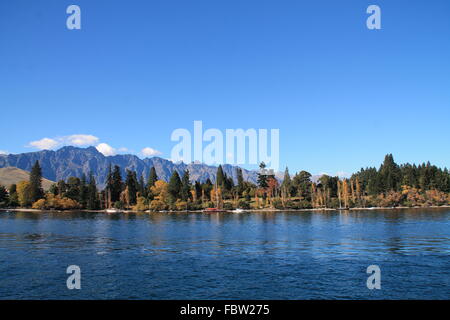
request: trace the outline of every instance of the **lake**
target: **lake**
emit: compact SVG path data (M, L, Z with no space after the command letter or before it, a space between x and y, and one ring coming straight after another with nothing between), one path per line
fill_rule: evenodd
M47 212L41 213L19 212L0 212L0 299L450 299L450 209L442 209L374 210L343 212L292 212L260 213L118 214L112 215L85 212L69 213ZM67 268L72 264L81 268L81 290L70 290L66 288ZM369 290L365 284L369 275L365 272L369 265L379 265L381 272L381 290Z

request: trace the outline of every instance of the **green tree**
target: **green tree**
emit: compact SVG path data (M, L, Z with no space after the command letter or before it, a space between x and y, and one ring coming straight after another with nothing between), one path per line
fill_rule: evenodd
M156 169L153 167L151 167L148 182L148 188L149 188L153 187L158 179L158 177L156 173Z
M171 177L169 181L168 188L169 194L170 194L172 198L172 202L176 201L175 200L180 198L180 194L182 185L181 180L177 171L175 170L174 170Z
M95 179L93 173L91 172L89 176L89 184L87 187L87 206L86 204L87 209L92 210L98 210L100 207L100 203Z
M392 154L386 155L383 163L380 168L379 173L383 187L383 192L387 192L392 190L396 191L400 189L401 175L400 177L401 172L398 166L395 162Z
M11 207L15 207L19 206L19 200L17 190L17 186L16 184L12 184L9 188L9 206Z
M42 170L40 166L39 161L36 161L31 170L29 180L30 184L29 188L31 201L34 202L38 200L39 199L43 198L44 194L44 192L42 186Z
M302 199L307 201L311 201L311 179L312 175L309 172L305 171L301 171L301 172L295 175L292 181L293 184L297 191L297 195Z
M112 179L110 188L111 192L111 202L114 203L118 201L120 201L120 196L123 189L123 183L119 165L118 167L116 164L112 173Z
M137 183L136 173L135 171L127 170L126 184L126 188L128 192L129 205L135 205L137 202L138 182Z
M9 196L7 191L5 187L0 185L0 207L4 207L8 205L9 201Z
M199 181L195 181L194 187L196 198L198 201L201 200L202 196L202 186L200 182Z
M75 201L80 202L81 194L81 181L79 178L75 177L69 177L67 181L66 187L66 191L64 195L64 197L66 197Z
M268 187L267 180L268 178L266 170L266 164L263 162L261 162L259 166L260 170L258 173L257 183L260 188L265 189Z
M85 208L87 207L88 203L89 192L89 188L88 188L85 174L83 174L81 179L80 182L80 187L79 185L80 191L79 202L82 207Z
M138 187L138 191L141 197L147 198L147 194L145 184L144 177L142 174L139 179Z
M290 176L288 167L286 167L283 181L281 185L281 189L283 196L287 196L288 197L292 196L293 189L291 177Z
M245 186L244 185L244 181L242 169L238 167L237 169L236 167L237 185L237 190L239 197L243 195L242 194L244 190Z
M225 175L223 171L223 169L221 165L219 165L217 169L216 176L216 182L219 187L223 187L225 183Z
M189 170L185 170L181 181L182 183L180 194L182 200L185 201L189 200L191 197L190 188L191 190L191 185L189 173Z

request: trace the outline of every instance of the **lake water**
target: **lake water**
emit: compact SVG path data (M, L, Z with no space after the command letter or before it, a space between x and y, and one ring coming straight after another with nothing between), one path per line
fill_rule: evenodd
M450 299L450 209L413 209L408 210L333 212L210 214L127 214L107 215L100 213L55 213L0 212L0 299ZM81 290L68 290L66 286L66 267L77 264L81 270ZM378 265L381 270L381 290L369 290L366 285L368 275L365 271L369 265Z

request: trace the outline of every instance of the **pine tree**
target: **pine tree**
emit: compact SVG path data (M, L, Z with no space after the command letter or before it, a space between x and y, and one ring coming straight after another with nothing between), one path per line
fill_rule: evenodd
M189 170L185 170L181 181L182 183L181 190L180 194L183 201L187 201L190 197L191 196L190 192L191 186L189 174Z
M148 182L148 188L149 188L153 187L158 179L158 177L156 173L156 170L153 166L150 170L150 172Z
M87 185L86 178L85 174L83 174L81 179L80 186L80 200L79 200L82 207L87 207L88 203L89 193L89 189Z
M87 209L91 210L95 210L99 209L100 205L95 179L91 171L89 178L89 184L87 188Z
M30 183L30 198L33 203L39 199L43 198L44 194L42 187L42 171L39 162L37 160L31 170L30 175L29 181Z
M281 190L283 198L286 198L291 196L292 184L291 178L290 176L288 167L286 167L283 181L281 185Z
M259 188L265 189L268 187L267 180L266 166L264 162L261 162L259 166L260 170L258 173L258 180L257 180Z
M225 173L224 175L223 169L221 165L219 165L217 170L216 177L216 181L217 185L221 187L224 186L225 182Z
M245 186L244 187L244 182L243 173L241 168L236 168L237 184L238 182L237 189L237 190L239 197L243 195L242 194L244 190Z
M1 206L5 206L7 205L9 201L8 200L8 192L7 192L5 187L0 185L0 208Z
M114 203L118 201L120 201L120 196L122 192L123 188L123 184L119 166L115 165L114 168L112 175L111 193L111 202Z
M181 180L177 171L175 169L169 181L168 188L168 190L172 198L172 202L175 202L175 200L180 198L181 187L182 185Z
M127 170L126 185L128 204L128 205L132 206L136 204L137 202L138 182L136 177L136 173L135 171Z
M202 186L199 181L195 181L194 188L196 195L196 199L199 200L203 200L202 197L203 193Z
M141 175L139 181L138 187L138 191L140 195L140 196L145 197L146 197L146 191L144 179L143 175Z

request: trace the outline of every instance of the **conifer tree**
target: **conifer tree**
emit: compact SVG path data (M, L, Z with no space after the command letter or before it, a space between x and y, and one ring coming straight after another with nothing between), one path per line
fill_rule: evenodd
M245 187L244 186L244 181L242 169L238 167L236 170L237 182L238 183L237 188L238 195L241 196L243 192Z
M224 186L225 182L225 175L223 171L223 169L221 165L219 165L217 170L216 177L216 182L219 187Z
M158 179L158 177L156 173L156 170L153 166L150 170L150 172L148 182L148 188L149 188L153 187Z
M121 175L119 166L115 165L114 168L112 175L111 190L111 202L114 203L118 201L120 201L120 196L122 192L123 188L122 176Z
M30 183L29 187L30 193L30 198L33 203L39 199L43 198L44 194L42 187L42 170L40 166L39 161L36 161L31 170L30 175L29 181Z
M135 171L127 170L126 184L127 196L128 204L132 206L136 204L137 202L138 182L136 177L136 173Z
M191 196L190 192L191 186L189 174L189 170L185 170L182 179L181 193L180 191L181 198L183 201L187 201L190 197Z
M91 171L89 178L89 184L87 188L87 206L86 204L87 209L91 210L95 210L99 209L100 205L95 179L93 174Z
M177 171L175 169L169 181L168 188L169 194L170 194L172 198L171 200L174 202L175 202L175 200L180 198L181 187L182 185L181 180Z
M268 186L267 181L266 166L264 162L261 162L259 166L260 170L258 173L258 186L263 189L266 189Z

